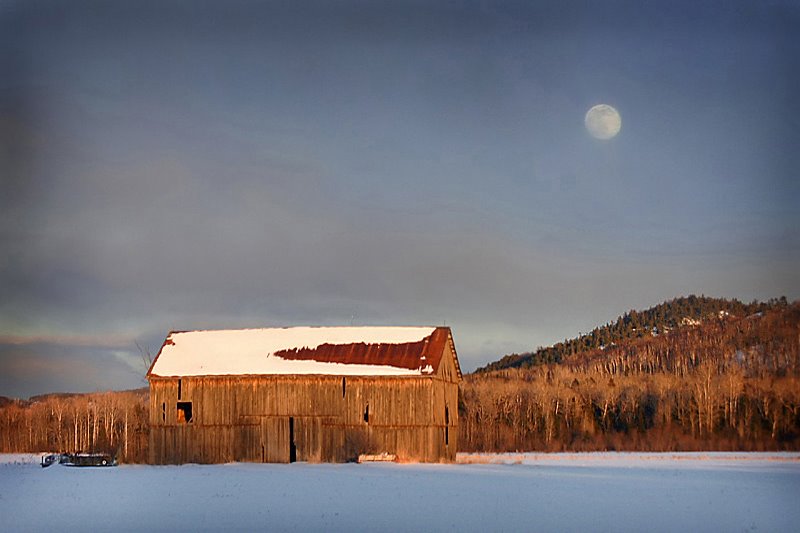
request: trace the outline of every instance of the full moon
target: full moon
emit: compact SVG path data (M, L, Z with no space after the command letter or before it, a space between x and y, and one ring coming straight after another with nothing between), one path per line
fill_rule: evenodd
M621 117L618 111L612 106L605 104L599 104L590 108L585 116L585 125L589 133L597 139L606 140L613 138L618 134L621 128Z

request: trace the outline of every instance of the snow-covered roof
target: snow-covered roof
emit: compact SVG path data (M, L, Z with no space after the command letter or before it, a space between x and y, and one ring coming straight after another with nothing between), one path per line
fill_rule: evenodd
M174 332L169 334L147 376L171 377L178 376L256 375L288 375L295 374L381 376L421 376L434 374L441 359L445 343L449 337L449 328L423 327L292 327L276 328Z

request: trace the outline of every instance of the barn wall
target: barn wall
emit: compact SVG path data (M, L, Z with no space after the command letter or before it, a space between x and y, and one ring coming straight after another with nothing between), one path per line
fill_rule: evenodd
M150 377L150 461L157 464L190 462L213 463L236 461L261 462L290 462L292 436L298 461L339 462L353 459L360 453L395 453L401 461L454 461L457 447L458 403L458 386L453 362L446 356L442 366L450 368L446 381L441 374L433 377L273 376L210 377L185 377L180 379L180 400L178 396L179 382L177 378ZM178 421L178 401L191 403L193 419L189 422ZM368 406L368 421L363 420Z

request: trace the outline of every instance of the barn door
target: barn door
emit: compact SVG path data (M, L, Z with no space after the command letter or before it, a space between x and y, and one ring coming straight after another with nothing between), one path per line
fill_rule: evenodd
M262 425L261 454L261 460L270 463L285 463L291 460L290 444L293 439L289 425L289 419L286 417L270 417L265 419Z

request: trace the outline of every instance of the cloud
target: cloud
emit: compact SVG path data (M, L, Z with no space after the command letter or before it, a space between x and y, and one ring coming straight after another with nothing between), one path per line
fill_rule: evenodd
M11 345L34 345L45 344L75 347L116 348L133 344L133 340L129 337L124 335L79 335L57 334L45 334L29 335L7 334L0 333L0 344Z
M0 344L0 389L3 395L22 398L49 392L88 392L136 388L145 386L143 364L138 368L132 362L133 355L119 357L115 355L118 351L101 348L44 344Z

